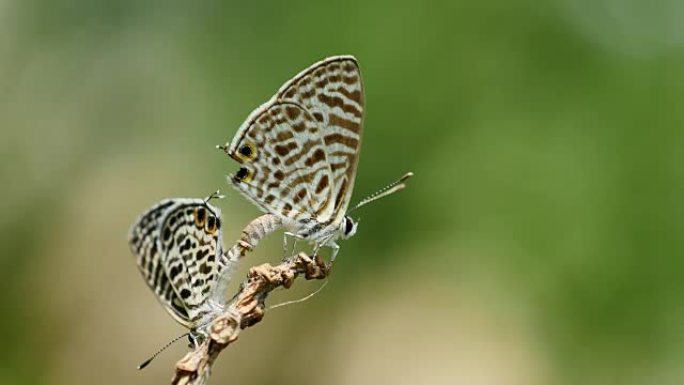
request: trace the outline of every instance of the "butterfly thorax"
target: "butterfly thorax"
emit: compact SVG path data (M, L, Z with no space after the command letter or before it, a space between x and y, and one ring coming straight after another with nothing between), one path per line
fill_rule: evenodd
M294 224L291 225L286 223L285 226L288 228L299 237L321 246L337 241L339 239L348 239L356 233L358 223L348 216L344 216L341 221L325 223L317 223L307 226L302 226L302 223Z

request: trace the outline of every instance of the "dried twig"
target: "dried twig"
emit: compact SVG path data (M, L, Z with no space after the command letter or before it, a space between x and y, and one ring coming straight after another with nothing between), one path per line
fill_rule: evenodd
M239 290L227 306L224 313L212 321L208 331L209 337L193 351L176 363L175 374L171 384L206 384L210 374L211 367L221 351L237 339L241 330L257 323L263 318L265 310L265 301L269 293L279 287L289 288L297 277L303 274L306 279L325 279L330 272L330 266L318 257L312 258L302 252L294 258L275 266L264 264L251 268L246 279L241 285Z

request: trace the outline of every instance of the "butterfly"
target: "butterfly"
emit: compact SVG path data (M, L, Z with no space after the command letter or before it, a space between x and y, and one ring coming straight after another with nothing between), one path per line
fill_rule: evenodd
M218 147L242 166L236 173L229 176L229 180L240 193L266 213L277 217L288 230L287 235L314 243L316 248L326 246L332 248L332 261L339 250L337 239L346 239L356 234L358 222L348 216L349 212L371 201L403 189L403 181L413 174L409 174L375 194L373 199L363 201L348 211L356 175L362 136L364 111L364 93L360 69L354 56L335 56L323 60L309 67L284 84L272 98L252 112L238 130L231 142Z
M221 304L212 300L216 286L223 247L221 233L221 214L218 208L208 203L211 198L219 195L214 194L206 199L180 198L166 199L156 204L143 213L133 225L129 234L129 246L145 281L169 314L179 323L190 330L191 341L195 343L203 338L203 328L220 310Z

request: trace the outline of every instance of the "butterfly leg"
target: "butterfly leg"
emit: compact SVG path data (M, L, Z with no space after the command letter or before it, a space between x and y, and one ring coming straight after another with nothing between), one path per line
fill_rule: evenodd
M330 263L331 263L335 260L336 256L338 253L340 248L339 245L338 246L336 242L329 240L332 238L327 238L326 240L320 243L317 243L315 247L314 246L313 254L314 256L318 255L318 253L321 247L329 247L331 250L331 254Z
M199 345L202 338L202 336L195 331L192 331L187 334L189 342L189 348L194 349Z
M330 263L333 263L339 251L340 247L336 242L329 242L327 246L329 246L330 247L332 251L331 256Z
M300 238L295 234L290 232L286 232L284 233L283 244L283 257L284 259L288 259L292 258L294 254L297 241ZM288 255L288 237L294 238L293 239L293 245Z
M312 255L315 257L316 256L318 256L318 253L320 249L324 244L322 243L318 243L314 246Z

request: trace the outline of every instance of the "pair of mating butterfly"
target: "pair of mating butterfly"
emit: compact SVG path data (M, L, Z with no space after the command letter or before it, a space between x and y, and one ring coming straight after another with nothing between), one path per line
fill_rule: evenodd
M225 306L224 292L230 268L245 249L255 245L261 237L283 226L287 230L286 235L313 243L316 251L322 246L332 247L332 260L340 249L335 240L349 238L356 233L357 223L347 214L358 207L402 189L404 181L411 173L347 210L354 183L361 140L364 106L362 80L357 62L353 56L339 56L326 59L306 69L289 81L267 102L251 113L228 145L218 147L242 166L228 179L238 191L266 213L252 222L262 233L243 232L243 242L224 253L221 237L221 217L219 209L209 203L215 194L206 199L170 199L162 201L145 212L134 225L130 234L130 245L144 279L174 319L189 329L191 338L195 341L204 337L203 329Z

